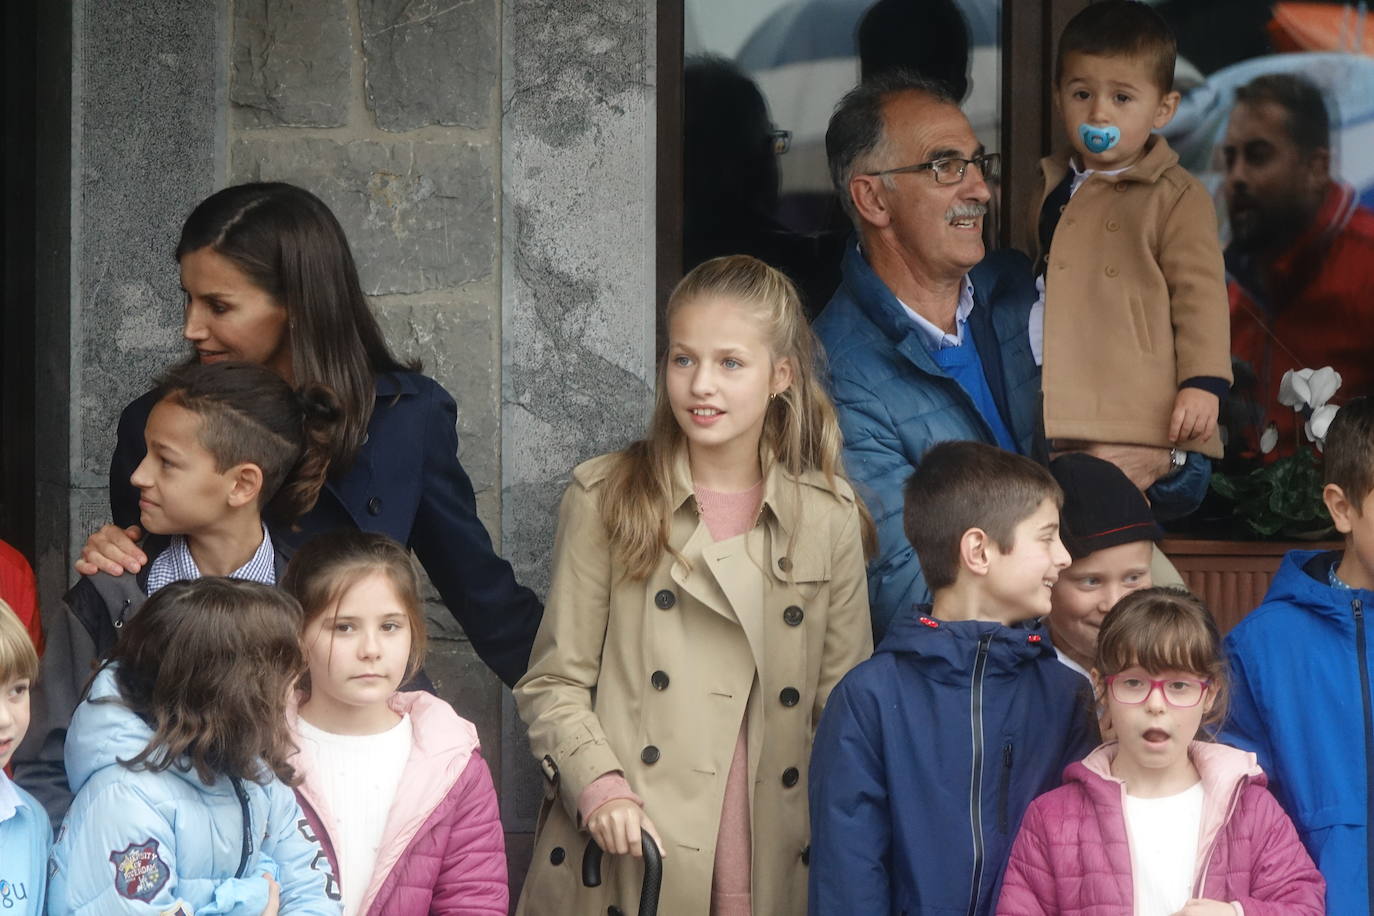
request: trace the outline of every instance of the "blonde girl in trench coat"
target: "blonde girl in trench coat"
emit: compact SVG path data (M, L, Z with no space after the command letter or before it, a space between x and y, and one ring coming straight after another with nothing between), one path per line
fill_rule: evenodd
M529 916L636 913L641 879L640 830L658 839L665 863L660 913L670 916L746 913L768 916L805 913L809 835L806 778L813 733L828 694L844 673L872 652L864 547L873 543L872 523L843 476L835 411L815 376L817 347L791 283L781 273L746 255L707 261L682 280L668 303L669 338L648 438L578 466L562 502L550 594L528 671L514 693L547 782L533 858L518 911ZM738 535L716 541L702 516L700 494L744 496L753 489ZM589 834L607 850L602 886L584 889L579 872ZM712 887L718 872L733 875L733 895ZM735 819L722 830L723 809Z

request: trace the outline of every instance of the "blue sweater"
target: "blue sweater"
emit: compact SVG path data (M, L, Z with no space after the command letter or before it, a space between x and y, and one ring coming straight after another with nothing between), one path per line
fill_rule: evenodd
M1368 836L1374 779L1374 718L1371 697L1373 638L1367 617L1374 604L1374 592L1331 587L1327 577L1340 552L1293 551L1286 555L1262 604L1235 627L1224 641L1233 676L1228 716L1220 737L1225 742L1256 753L1273 789L1327 882L1327 909L1332 914L1374 913L1374 891L1368 879L1374 864Z
M813 745L809 789L812 829L809 880L811 916L906 914L990 914L1022 815L1036 796L1058 785L1064 767L1087 754L1097 743L1096 723L1083 678L1059 662L1042 625L1009 628L989 621L940 622L908 614L896 621L876 654L846 675L829 698Z
M19 805L8 815L0 808L0 912L8 916L38 916L43 913L47 862L52 835L46 814L34 798L11 782L0 770L0 794L8 787L16 793Z

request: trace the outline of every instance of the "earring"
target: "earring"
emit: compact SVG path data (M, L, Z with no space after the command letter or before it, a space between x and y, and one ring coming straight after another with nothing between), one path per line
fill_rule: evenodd
M769 398L769 403L776 401L777 397L777 393L770 393Z

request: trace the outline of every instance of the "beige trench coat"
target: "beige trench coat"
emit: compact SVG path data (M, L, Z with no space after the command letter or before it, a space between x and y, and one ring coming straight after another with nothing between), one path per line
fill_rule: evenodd
M759 524L742 536L716 543L698 517L685 459L680 461L674 489L670 541L690 563L690 569L666 554L647 580L628 580L611 560L599 508L612 455L579 465L562 502L550 592L528 672L515 689L515 698L546 777L546 799L540 811L534 856L517 912L531 916L636 913L643 870L637 858L606 856L600 888L584 889L579 874L588 837L575 809L583 787L608 771L622 771L664 839L667 854L660 911L665 916L708 916L715 847L726 781L743 716L749 714L748 749L752 813L754 914L765 916L805 913L809 840L807 774L812 738L826 699L842 675L871 653L871 627L857 505L847 484L832 495L820 474L807 474L798 482L776 467L768 474Z

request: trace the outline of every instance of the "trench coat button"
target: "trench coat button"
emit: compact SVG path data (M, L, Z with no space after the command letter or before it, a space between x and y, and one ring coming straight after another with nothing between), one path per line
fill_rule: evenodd
M1070 227L1076 224L1074 218L1064 218L1064 224Z
M657 592L654 598L655 605L660 609L667 610L673 607L676 601L676 595L670 590L664 589Z
M796 786L799 781L800 775L798 769L794 767L789 767L782 773L782 783L784 787L789 788Z
M792 562L789 557L785 556L778 559L777 564L780 570L784 572L789 572L792 567Z
M619 907L612 905L607 908L607 916L624 916L623 912Z
M1115 184L1115 190L1118 192L1122 192L1127 191L1128 183L1124 181L1120 181Z
M661 691L665 690L669 686L670 680L668 675L665 671L657 670L651 674L651 683L654 689Z
M809 844L803 848L800 856L802 864L809 867L810 848Z
M1118 268L1113 265L1107 265L1104 271L1105 275L1110 278L1114 278L1118 276Z
M370 515L375 517L380 515L382 510L382 500L378 497L374 496L369 499L367 505L367 510Z
M801 607L793 605L786 608L783 612L783 620L789 626L795 627L800 625L804 618L804 612Z
M786 687L780 693L779 697L780 701L784 707L793 707L797 705L800 699L799 691L793 687Z
M660 758L660 751L655 745L648 745L643 748L640 755L643 763L650 765L655 764Z
M554 847L550 853L550 861L552 865L557 866L562 864L566 858L565 850L561 847Z
M1119 230L1120 226L1119 222L1114 219L1108 219L1104 227L1109 231L1114 232Z

